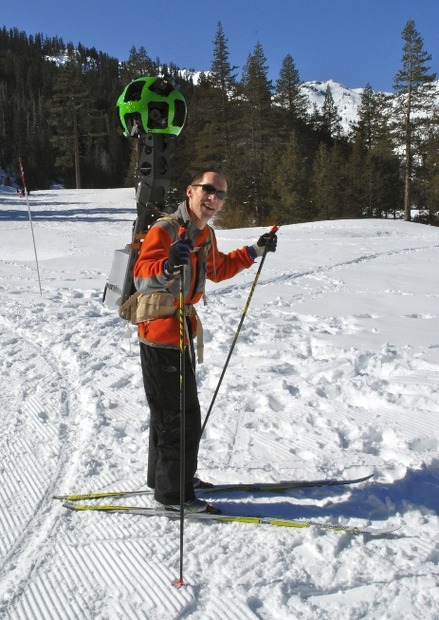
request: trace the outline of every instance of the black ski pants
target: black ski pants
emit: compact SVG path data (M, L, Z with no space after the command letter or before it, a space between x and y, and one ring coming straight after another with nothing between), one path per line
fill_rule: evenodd
M175 505L180 503L180 350L153 347L140 342L140 354L143 379L146 396L150 411L150 423L147 485L155 490L155 498L159 503ZM195 374L190 360L188 348L186 347L185 360L185 502L190 501L196 497L193 487L193 478L196 472L201 429L201 416Z

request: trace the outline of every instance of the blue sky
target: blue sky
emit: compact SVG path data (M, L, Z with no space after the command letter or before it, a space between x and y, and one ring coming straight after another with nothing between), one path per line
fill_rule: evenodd
M414 19L417 29L424 41L424 49L432 55L431 69L439 75L439 0L215 0L143 0L133 3L116 0L74 0L70 2L51 0L20 0L19 5L3 1L0 14L0 26L15 27L29 34L42 33L49 36L59 36L66 42L81 43L87 47L93 47L121 60L127 60L131 47L144 46L150 57L166 62L173 62L182 68L209 69L212 61L213 44L218 22L222 23L228 42L231 63L242 68L258 42L262 45L269 69L269 78L276 81L283 60L287 54L292 55L302 81L333 79L350 88L363 87L369 82L374 90L392 91L393 79L401 64L403 42L400 34L409 19Z

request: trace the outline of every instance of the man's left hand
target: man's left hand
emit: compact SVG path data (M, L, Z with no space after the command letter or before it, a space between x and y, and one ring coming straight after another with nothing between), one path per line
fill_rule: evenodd
M260 237L256 243L252 246L255 252L259 256L263 256L265 252L275 252L277 248L277 235L274 233L265 233Z

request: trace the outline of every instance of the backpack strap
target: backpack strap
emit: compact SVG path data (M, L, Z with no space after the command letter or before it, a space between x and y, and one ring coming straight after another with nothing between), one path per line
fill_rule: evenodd
M193 315L195 317L197 325L197 360L199 364L203 363L204 359L204 332L203 328L202 323L197 313L196 309L194 305L185 305L186 312L186 316L189 317ZM186 324L185 327L186 330Z

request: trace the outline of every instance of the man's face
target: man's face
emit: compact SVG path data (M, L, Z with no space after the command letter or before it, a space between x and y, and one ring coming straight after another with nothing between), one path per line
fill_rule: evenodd
M199 228L203 228L210 219L224 207L225 193L227 190L227 183L224 177L213 172L207 172L199 182L193 185L188 186L186 193L189 199L189 208L194 218L195 222ZM220 197L216 194L216 190L219 190L221 196L221 192L224 192L224 197Z

